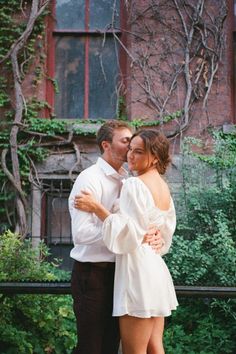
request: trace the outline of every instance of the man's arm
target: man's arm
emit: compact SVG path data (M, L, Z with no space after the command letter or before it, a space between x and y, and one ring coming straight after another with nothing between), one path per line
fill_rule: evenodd
M99 202L95 199L91 193L87 191L81 190L80 194L75 196L74 201L74 207L83 211L87 213L92 213L96 214L98 218L102 221L103 221L107 218L106 217L110 215L110 212ZM159 253L164 245L165 244L164 240L161 236L161 235L160 231L154 226L152 225L151 224L143 238L143 243L148 243L153 250L157 253Z
M71 217L71 221L72 233L74 245L83 244L90 244L96 241L101 238L101 222L95 214L79 210L74 208L74 200L75 196L81 192L81 189L85 189L90 191L98 200L101 199L101 186L98 180L91 175L85 172L80 174L77 178L69 197L69 209Z

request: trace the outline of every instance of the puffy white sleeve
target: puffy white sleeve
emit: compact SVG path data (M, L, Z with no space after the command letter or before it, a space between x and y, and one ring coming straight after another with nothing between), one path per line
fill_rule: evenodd
M150 195L144 185L134 177L130 177L125 183L122 189L120 199L120 210L118 213L109 215L104 222L102 232L104 242L109 250L116 254L125 254L133 251L142 244L143 238L147 231L150 225L154 225L161 231L161 235L165 242L163 247L161 248L160 253L162 255L166 254L171 246L173 234L176 226L176 217L174 205L172 199L170 210L166 211L162 211L155 207L151 201L150 203Z
M147 230L148 220L145 212L146 208L147 196L141 188L139 188L139 184L135 183L135 178L132 177L127 180L122 188L120 199L120 210L118 213L109 215L104 222L102 232L104 242L109 250L116 254L123 254L132 252L139 246L141 245L143 238Z

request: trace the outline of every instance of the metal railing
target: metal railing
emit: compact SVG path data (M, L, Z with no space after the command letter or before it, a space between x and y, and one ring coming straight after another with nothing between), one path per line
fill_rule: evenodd
M58 294L56 295L71 294L71 287L70 282L0 282L0 294L10 295L17 294ZM190 297L221 298L236 298L236 287L221 287L213 286L215 287L205 286L174 286L178 297Z

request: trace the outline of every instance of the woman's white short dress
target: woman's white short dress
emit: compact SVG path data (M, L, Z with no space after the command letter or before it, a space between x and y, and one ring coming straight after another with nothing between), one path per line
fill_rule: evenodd
M116 264L114 290L114 295L113 316L121 316L127 314L132 316L144 318L164 316L169 316L172 310L176 309L178 304L172 279L168 269L162 257L169 250L176 224L176 215L172 198L169 210L163 211L156 207L151 193L148 188L140 178L136 177L131 177L126 180L122 188L119 203L119 210L105 219L103 226L103 238L107 248L116 254ZM160 254L155 253L148 244L142 244L143 237L147 230L150 224L156 225L160 230L165 243L161 250Z

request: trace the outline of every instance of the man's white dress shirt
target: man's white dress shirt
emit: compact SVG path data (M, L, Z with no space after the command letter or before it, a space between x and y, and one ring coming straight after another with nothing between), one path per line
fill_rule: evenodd
M69 209L71 217L72 235L74 247L71 251L70 256L77 261L86 262L115 262L115 257L113 253L107 249L102 239L102 221L93 213L84 212L74 208L74 197L79 194L83 190L90 191L98 201L102 203L107 210L111 211L115 202L119 197L123 179L128 176L127 172L122 168L122 175L120 174L102 158L98 158L96 163L80 173L75 182L69 197Z

